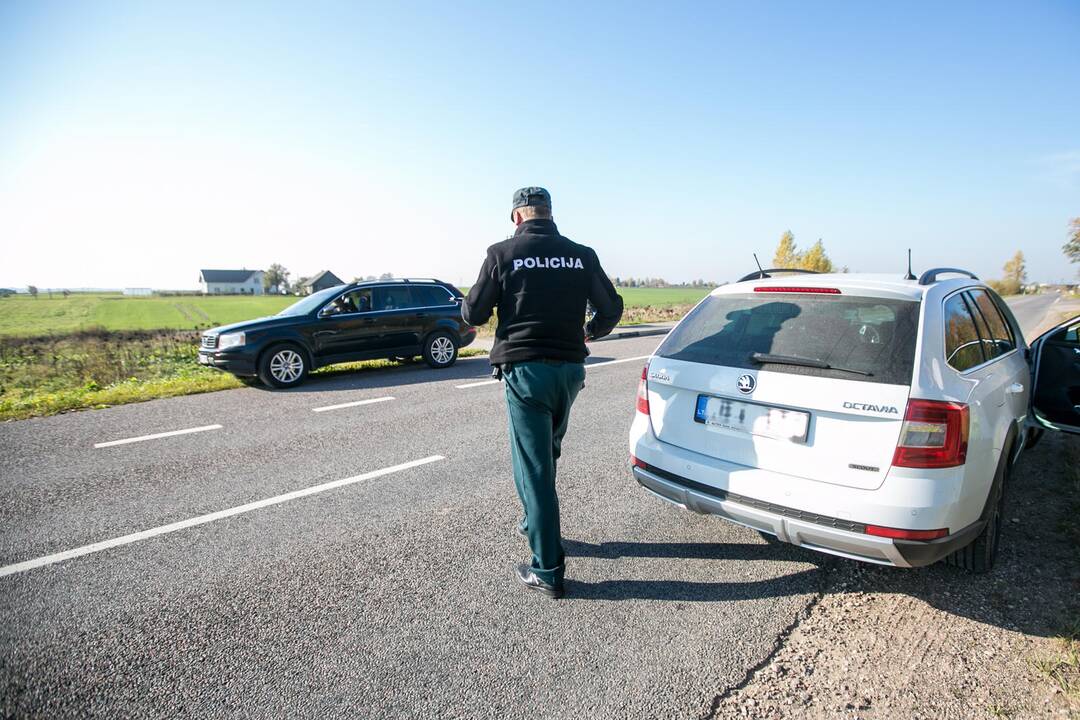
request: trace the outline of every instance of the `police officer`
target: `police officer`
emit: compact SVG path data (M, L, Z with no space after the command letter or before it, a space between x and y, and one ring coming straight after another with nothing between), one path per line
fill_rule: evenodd
M550 193L541 187L527 187L514 192L511 217L517 229L513 236L490 247L477 279L462 306L463 319L473 326L486 323L496 308L498 320L490 361L505 383L514 482L525 513L517 531L527 537L532 551L532 562L516 566L516 577L524 586L553 598L562 597L565 565L556 488L556 466L573 403L584 382L585 341L609 334L621 317L623 304L593 250L561 236L552 218ZM588 302L596 313L582 328Z

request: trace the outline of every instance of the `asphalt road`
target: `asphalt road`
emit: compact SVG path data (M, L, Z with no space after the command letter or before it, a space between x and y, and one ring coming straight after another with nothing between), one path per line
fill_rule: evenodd
M1054 304L1058 302L1061 296L1056 293L1034 295L1009 298L1008 303L1018 322L1022 327L1029 342L1037 336L1034 334L1047 316Z
M568 561L568 599L556 602L524 592L511 577L512 564L527 558L526 544L511 531L519 513L510 475L501 384L457 388L487 379L486 359L476 357L441 373L416 366L317 380L290 392L243 389L0 425L0 671L4 713L56 716L109 715L452 717L643 717L696 715L770 652L777 638L813 598L822 579L815 555L766 544L750 531L672 508L641 491L628 475L626 441L642 359L591 368L574 413L560 468L560 488ZM443 459L54 563L12 572L12 565L433 456ZM648 356L659 337L599 342L593 362ZM215 424L221 428L104 447L95 444ZM395 399L314 413L317 408L386 397Z
M512 530L519 513L510 475L501 384L488 384L486 358L467 359L440 373L419 365L319 379L287 393L248 388L0 425L0 709L5 715L88 716L503 717L521 715L559 718L696 716L764 659L826 581L817 554L767 543L748 530L672 508L638 489L626 469L626 440L641 365L660 337L599 342L564 445L559 484L568 558L568 598L555 602L522 591L511 577L512 564L528 557L526 545Z

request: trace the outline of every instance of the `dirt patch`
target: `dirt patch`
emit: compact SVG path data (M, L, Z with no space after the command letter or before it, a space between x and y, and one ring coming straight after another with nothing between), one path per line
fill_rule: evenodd
M794 718L1080 718L1080 470L1080 438L1050 433L1021 459L1010 488L1001 555L994 571L979 577L942 564L918 570L902 570L838 560L828 563L826 590L807 617L799 623L767 664L753 673L744 686L721 695L711 717Z

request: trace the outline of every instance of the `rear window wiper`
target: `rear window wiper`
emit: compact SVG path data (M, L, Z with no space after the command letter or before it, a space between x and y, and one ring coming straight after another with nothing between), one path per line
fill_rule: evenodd
M873 373L866 371L834 366L820 359L765 353L755 352L750 355L751 361L761 364L769 363L808 367L822 369L833 370L872 377Z

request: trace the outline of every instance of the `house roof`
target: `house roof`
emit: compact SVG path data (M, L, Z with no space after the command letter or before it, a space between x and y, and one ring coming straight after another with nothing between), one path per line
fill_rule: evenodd
M323 270L308 280L302 285L305 287L309 287L313 286L324 279L331 281L333 285L340 285L345 283L330 271L328 270Z
M224 270L204 269L199 271L203 281L209 283L242 283L247 281L252 275L262 271L254 270Z

